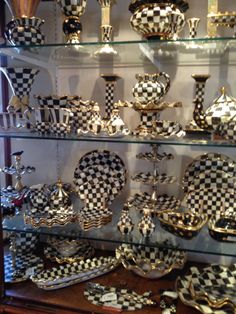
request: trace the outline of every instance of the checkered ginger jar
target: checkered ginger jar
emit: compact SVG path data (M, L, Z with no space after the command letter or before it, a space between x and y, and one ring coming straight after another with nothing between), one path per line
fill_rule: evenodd
M170 79L169 75L164 72L159 72L161 73L153 74L154 75L148 74L142 75L138 74L137 73L136 78L138 81L135 85L132 91L133 91L133 95L136 99L136 100L142 104L155 103L156 103L161 100L162 97L166 94L169 89L170 85Z

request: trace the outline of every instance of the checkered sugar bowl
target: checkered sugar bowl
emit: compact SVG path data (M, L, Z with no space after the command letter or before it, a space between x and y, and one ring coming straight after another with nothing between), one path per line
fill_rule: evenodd
M183 29L185 22L185 18L183 13L188 9L188 3L183 0L171 0L167 1L155 0L132 0L129 9L132 14L130 21L132 27L136 32L140 33L143 37L148 38L172 39Z

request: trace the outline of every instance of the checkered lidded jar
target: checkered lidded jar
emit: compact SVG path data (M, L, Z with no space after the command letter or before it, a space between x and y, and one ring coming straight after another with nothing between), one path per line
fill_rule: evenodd
M137 73L136 78L138 81L135 85L132 91L133 91L133 95L136 99L136 100L142 104L155 103L156 103L161 100L161 99L168 91L170 87L170 79L169 75L164 72L159 72L161 73L150 74L146 74L142 75L138 74Z

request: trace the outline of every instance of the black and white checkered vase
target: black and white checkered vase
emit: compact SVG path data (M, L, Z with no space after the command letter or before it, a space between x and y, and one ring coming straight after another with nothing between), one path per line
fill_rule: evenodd
M197 36L197 31L198 25L200 21L200 19L198 18L189 18L187 21L189 28L189 37L193 39Z

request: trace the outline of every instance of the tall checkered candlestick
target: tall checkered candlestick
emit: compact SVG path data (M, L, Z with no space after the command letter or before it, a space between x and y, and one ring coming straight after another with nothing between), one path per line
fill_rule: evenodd
M204 99L206 82L210 77L210 75L200 74L193 74L192 76L195 81L195 98L193 102L195 106L194 110L193 115L194 120L198 126L202 129L207 129L210 127L209 126L206 120L205 114L203 110Z
M109 44L112 40L113 27L112 27L110 22L111 8L115 1L113 0L97 0L101 7L101 41L106 44L104 44L101 49L99 49L96 53L95 51L95 55L106 54L116 55L117 53L114 48L110 45Z
M197 35L197 30L200 20L199 18L191 18L187 20L187 21L189 28L189 38L190 38L194 39Z
M29 95L36 76L39 72L39 70L38 69L26 68L14 68L8 67L10 68L0 68L0 69L5 75L12 89L13 93L13 95L9 103L8 110L10 113L19 112L23 113L28 109L29 103Z
M21 164L21 157L23 153L23 151L19 151L12 154L12 155L14 158L14 163L9 167L5 167L2 169L0 169L3 173L15 176L16 180L15 189L18 191L22 190L24 186L22 182L22 176L27 173L29 174L35 171L35 168L30 166L25 167L25 166Z
M105 80L106 84L105 99L105 119L109 119L111 118L111 114L114 108L114 91L115 85L118 79L120 79L120 77L114 74L110 75L102 74L101 77Z
M87 2L87 0L57 0L57 2L61 8L62 11L66 17L63 23L63 31L66 37L67 44L68 43L79 43L80 41L80 34L82 30L82 26L80 20L80 16L84 14Z

